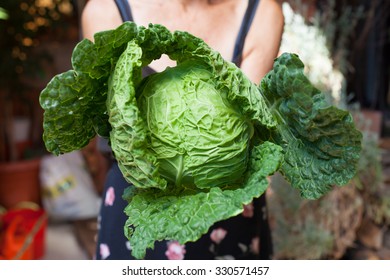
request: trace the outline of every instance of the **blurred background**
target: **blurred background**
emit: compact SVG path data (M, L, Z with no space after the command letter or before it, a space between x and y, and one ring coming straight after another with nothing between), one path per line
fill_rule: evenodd
M280 52L296 52L305 64L305 70L311 82L325 93L332 104L351 111L363 135L363 150L358 173L348 186L336 188L318 201L305 201L278 175L273 176L267 195L275 259L390 259L390 66L389 61L390 27L390 2L386 0L292 0L284 2L285 28ZM71 52L81 38L80 27L80 15L87 0L27 0L1 0L0 6L0 259L93 259L100 196L107 166L104 158L91 145L80 151L59 157L53 157L46 152L42 139L43 112L39 104L39 94L53 76L71 68Z

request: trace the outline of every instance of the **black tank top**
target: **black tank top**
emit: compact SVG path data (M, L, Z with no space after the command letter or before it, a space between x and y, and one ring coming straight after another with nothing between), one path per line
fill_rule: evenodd
M260 0L249 0L248 5L241 24L238 35L237 35L234 48L232 62L236 64L239 67L241 64L242 56L245 40L251 25L258 6ZM132 15L130 6L127 0L114 0L117 6L123 21L134 21ZM150 74L156 72L149 67L144 71L149 73L143 73L144 75Z

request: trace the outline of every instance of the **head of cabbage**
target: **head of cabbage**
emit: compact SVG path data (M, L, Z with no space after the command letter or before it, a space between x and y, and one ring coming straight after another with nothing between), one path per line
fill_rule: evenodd
M227 97L227 93L217 89L213 81L215 77L208 67L200 62L186 61L176 67L168 69L161 73L155 74L147 79L140 90L140 95L137 100L138 106L148 128L148 147L159 163L159 175L176 186L189 185L201 188L219 187L237 182L245 174L249 156L250 141L254 130L253 124L242 115L235 104L230 103Z
M156 240L176 240L183 244L198 239L216 222L237 215L243 211L243 206L263 194L268 185L267 177L278 171L306 198L315 199L325 194L335 185L343 186L354 176L361 149L361 133L356 129L350 114L327 103L323 94L311 85L303 72L303 65L297 55L286 53L276 59L273 68L258 85L253 83L233 64L225 60L200 39L188 33L179 31L172 33L160 25L151 25L147 28L127 22L116 29L96 33L94 43L85 39L75 47L72 57L73 69L55 76L41 93L40 102L44 112L44 139L47 149L56 155L83 148L96 134L108 138L115 157L124 176L131 184L122 197L129 202L125 210L128 217L124 230L132 245L132 255L142 259L147 248L152 248ZM177 62L176 66L142 79L142 68L165 53Z

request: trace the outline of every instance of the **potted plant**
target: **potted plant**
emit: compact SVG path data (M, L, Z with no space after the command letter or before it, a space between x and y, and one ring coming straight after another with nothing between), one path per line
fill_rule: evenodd
M16 1L8 0L2 2L0 12L0 51L1 55L0 74L0 205L6 208L11 207L20 201L25 200L40 203L39 169L40 158L45 152L42 140L42 113L38 99L41 90L56 70L54 66L55 58L44 46L46 42L50 42L69 39L75 33L63 32L63 27L68 28L73 15L73 7L71 1L28 1L22 0Z

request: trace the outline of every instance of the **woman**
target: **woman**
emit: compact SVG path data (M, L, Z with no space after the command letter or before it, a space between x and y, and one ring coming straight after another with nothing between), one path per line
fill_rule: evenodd
M172 31L179 30L187 31L198 37L202 38L212 48L220 52L225 59L235 62L253 82L259 83L264 75L272 68L273 61L278 54L283 28L283 18L281 4L274 0L173 0L169 1L163 0L90 0L83 11L82 20L83 36L92 40L94 33L102 30L113 29L120 25L123 21L134 21L136 24L146 26L150 23L161 24ZM199 241L182 245L174 241L162 242L156 242L155 249L147 252L146 259L170 259L259 258L267 259L271 257L270 235L266 219L264 195L246 207L242 215L217 223ZM101 211L97 251L96 259L129 259L131 247L123 233L123 226L127 218L123 212L126 202L121 199L124 188L129 185L123 178L115 161L108 175L103 197L104 201ZM145 69L144 74L163 71L167 67L176 64L164 55L161 59L154 61Z

